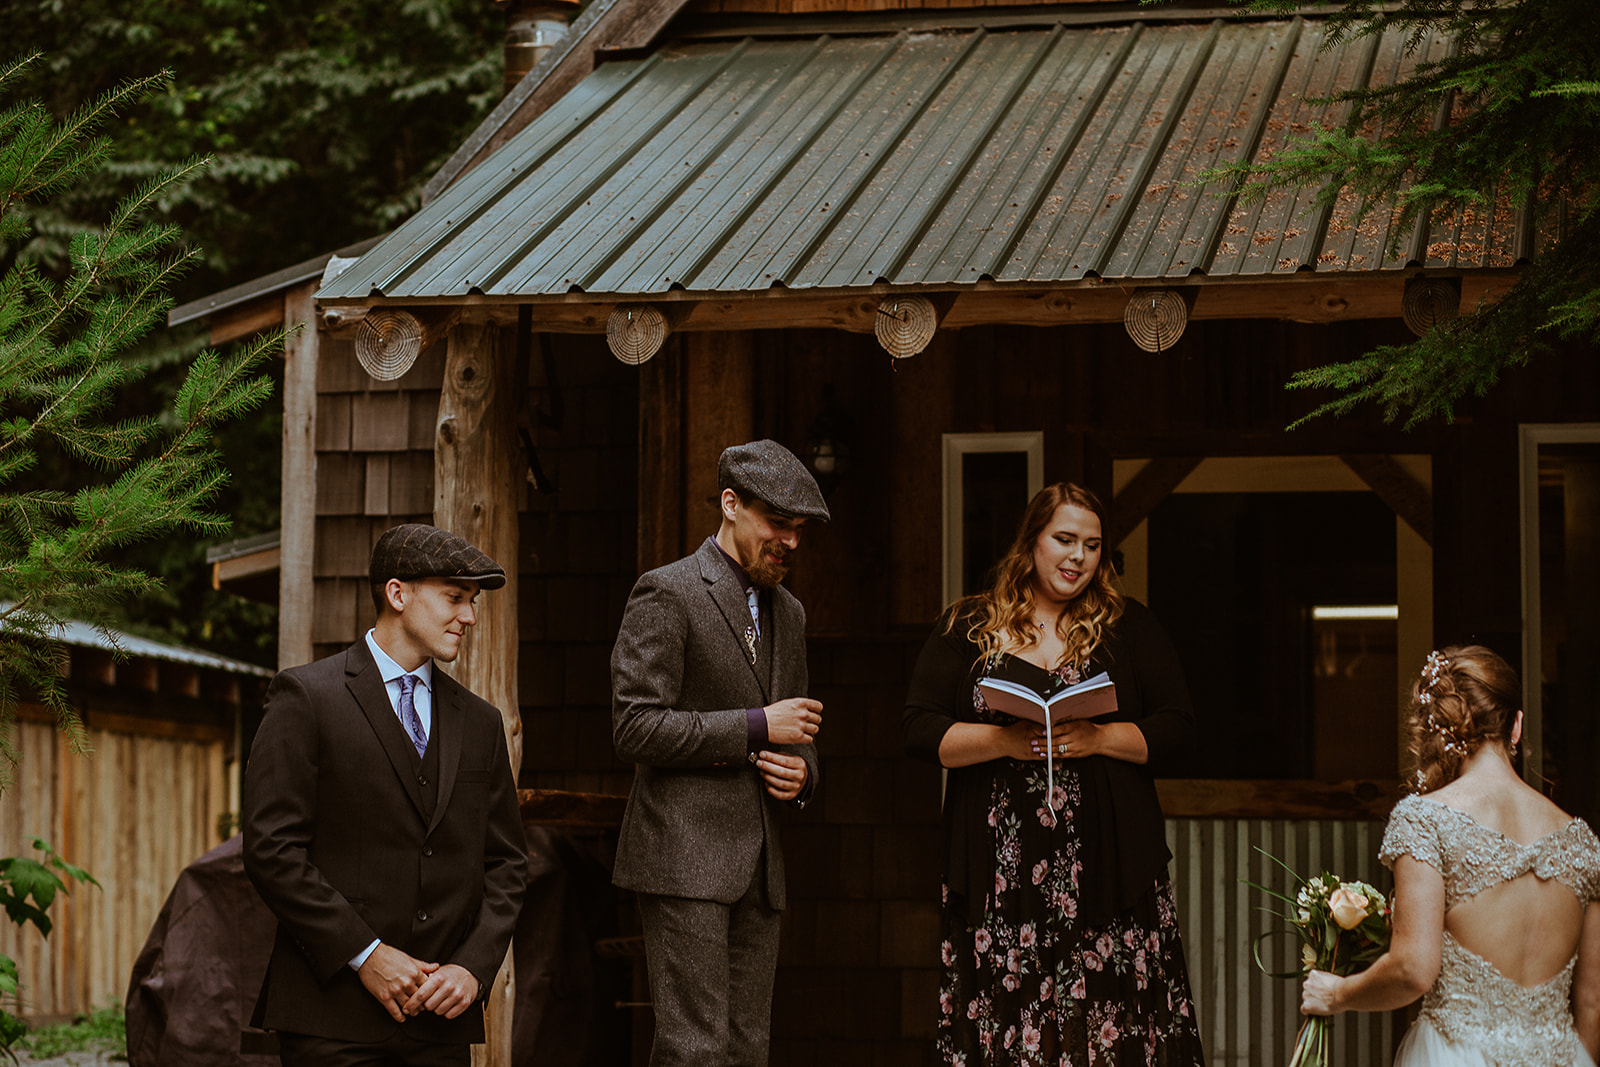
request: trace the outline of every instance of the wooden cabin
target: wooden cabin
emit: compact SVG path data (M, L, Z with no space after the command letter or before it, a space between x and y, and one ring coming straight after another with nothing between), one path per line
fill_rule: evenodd
M279 321L308 326L289 343L285 390L281 662L292 665L350 644L372 621L363 573L373 539L391 523L431 518L514 565L512 582L488 598L457 675L503 708L524 788L620 796L631 778L610 744L608 657L627 593L639 572L686 554L715 529L715 458L726 444L773 436L825 475L834 522L807 534L789 583L808 609L813 695L825 702L821 795L784 830L791 885L774 1016L774 1064L930 1064L938 982L940 773L901 756L899 719L909 669L941 606L982 579L1033 489L1060 478L1084 482L1108 501L1124 588L1151 605L1181 650L1203 735L1183 775L1161 783L1189 961L1212 1063L1280 1062L1298 1026L1296 987L1252 966L1251 940L1270 925L1241 879L1282 884L1264 849L1296 868L1385 881L1374 853L1405 767L1400 727L1408 681L1435 644L1479 640L1524 666L1529 727L1524 767L1572 809L1593 817L1600 475L1600 377L1593 351L1572 351L1516 372L1449 423L1407 433L1371 412L1284 429L1323 398L1283 389L1289 374L1406 338L1505 290L1544 235L1513 204L1392 235L1389 215L1284 192L1247 207L1193 182L1206 166L1265 155L1327 111L1313 99L1398 77L1449 42L1384 36L1325 48L1316 18L1248 19L1207 5L882 3L872 0L595 0L430 184L426 207L356 259L304 265L295 281L247 286L207 318L221 340ZM1337 1063L1381 1062L1400 1031L1395 1018L1360 1016L1335 1027Z
M14 734L20 757L0 820L0 855L42 858L32 847L33 838L44 839L63 859L90 872L100 886L70 884L49 911L54 929L47 940L33 927L0 923L0 951L17 960L22 987L15 1012L37 1025L124 1003L132 966L176 878L186 866L236 832L241 738L254 728L270 672L251 664L121 633L109 636L87 624L71 623L59 633L67 652L64 686L86 729L90 755L72 753L49 708L23 700Z

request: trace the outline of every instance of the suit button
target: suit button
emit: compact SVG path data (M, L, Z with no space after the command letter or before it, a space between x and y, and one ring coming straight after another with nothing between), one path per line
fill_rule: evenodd
M417 913L417 917L418 921L427 921L429 917L427 912L424 910L419 910Z
M431 857L433 854L433 850L429 847L424 847L421 854L425 857Z
M425 787L428 785L428 779L424 776L419 776L418 781L420 786Z

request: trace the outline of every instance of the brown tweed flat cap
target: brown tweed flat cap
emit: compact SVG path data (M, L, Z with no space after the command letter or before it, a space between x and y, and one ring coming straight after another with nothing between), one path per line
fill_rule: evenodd
M756 497L780 514L826 521L831 518L823 494L808 468L789 450L774 440L765 439L726 448L720 456L718 470L719 491L731 488L743 495Z
M408 581L431 577L452 578L475 581L484 589L498 589L506 584L505 571L498 563L461 537L432 525L422 524L404 524L390 528L381 535L371 554L369 565L369 580L376 585L393 578Z

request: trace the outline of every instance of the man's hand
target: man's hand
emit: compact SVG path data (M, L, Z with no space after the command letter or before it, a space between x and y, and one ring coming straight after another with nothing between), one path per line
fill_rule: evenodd
M795 799L803 789L808 777L808 767L802 757L764 750L758 754L757 767L765 781L768 792L781 802Z
M385 1008L396 1022L404 1022L406 1014L400 1005L431 980L431 975L439 969L439 964L418 961L399 949L380 942L359 968L358 974L363 985Z
M479 984L476 978L464 968L455 964L447 964L437 968L408 999L402 1009L405 1015L412 1016L426 1010L450 1019L457 1017L477 1000Z
M767 720L768 740L774 744L811 744L814 736L820 729L822 706L820 702L807 698L789 698L763 708Z

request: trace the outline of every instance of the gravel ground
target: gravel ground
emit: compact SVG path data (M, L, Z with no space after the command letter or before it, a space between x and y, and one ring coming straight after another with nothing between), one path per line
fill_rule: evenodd
M20 1051L18 1063L24 1067L110 1067L114 1065L125 1067L127 1061L124 1057L110 1053L75 1052L47 1058L35 1058L26 1051Z

